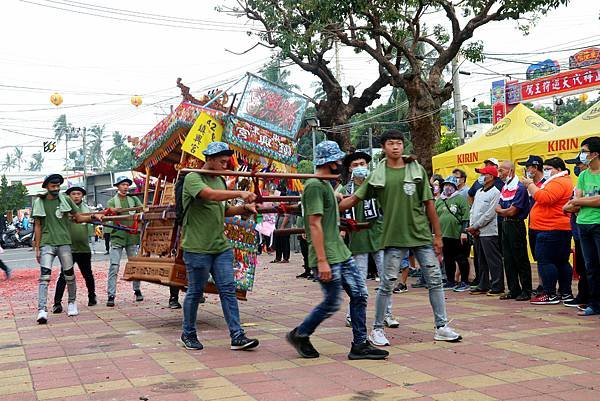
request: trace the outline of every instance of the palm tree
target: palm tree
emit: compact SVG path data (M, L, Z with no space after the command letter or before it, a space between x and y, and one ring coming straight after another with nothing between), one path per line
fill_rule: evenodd
M4 161L2 163L2 168L7 171L11 171L14 167L14 163L15 161L14 156L13 156L10 154L6 154Z
M89 131L87 132L90 133L86 151L87 153L87 160L93 170L100 170L104 167L105 163L104 155L102 151L102 145L104 136L104 132L105 126L93 125Z
M280 56L276 56L268 63L261 69L260 74L263 78L271 82L275 83L284 88L288 90L298 90L299 86L295 84L289 83L288 80L291 74L289 70L285 70L281 65L282 60Z
M18 171L21 171L21 167L24 160L23 155L23 148L19 146L15 147L13 159L16 163L18 168Z
M29 163L28 171L41 171L43 165L44 159L44 158L41 152L37 152L32 155L32 159Z

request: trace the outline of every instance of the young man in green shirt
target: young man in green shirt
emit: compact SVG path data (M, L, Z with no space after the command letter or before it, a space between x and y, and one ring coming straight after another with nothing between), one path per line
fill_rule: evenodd
M97 304L95 290L95 283L92 271L91 258L91 251L89 243L90 231L91 226L86 224L79 224L71 220L69 223L69 228L72 243L71 247L73 263L77 265L85 281L88 294L88 306L93 306ZM91 208L82 200L86 193L84 188L77 186L72 186L64 192L75 204L75 211L79 213L89 213ZM53 313L61 313L63 309L61 303L66 284L65 275L61 271L56 286L54 300Z
M125 250L128 258L137 256L140 239L139 234L133 234L123 230L115 230L111 230L111 246L109 259L110 263L107 282L107 290L108 298L106 307L115 307L115 300L117 285L117 279L123 250ZM107 202L107 207L111 209L122 208L132 208L142 206L141 202L137 196L129 196L128 194L132 181L128 178L124 176L118 177L113 186L117 187L117 194ZM144 299L140 289L140 281L134 280L132 284L136 302L140 302ZM133 224L133 220L120 221L121 225L129 226ZM118 215L135 214L135 211L119 212Z
M65 179L59 174L51 174L44 179L42 187L47 190L46 194L41 195L34 201L32 216L35 220L35 232L34 249L37 261L40 265L40 275L38 295L38 308L37 323L46 324L48 319L47 306L47 299L48 287L51 277L51 270L54 259L58 256L61 266L61 270L64 275L68 292L68 316L74 316L78 314L76 302L76 286L71 249L72 242L69 227L69 214L79 223L88 222L95 220L101 220L101 216L92 215L88 216L83 216L77 211L77 207L70 198L60 193L60 187Z
M369 256L372 255L379 276L383 274L383 267L384 252L381 246L381 239L383 232L383 218L379 205L375 199L369 199L359 203L354 207L346 211L346 217L362 223L370 223L369 229L349 233L349 239L348 246L359 269L363 274L365 282L368 274ZM351 195L363 184L369 173L368 164L371 160L371 156L363 152L355 152L345 156L343 163L350 175L350 180L343 190L338 191L345 195ZM399 327L399 322L392 316L392 300L390 296L384 321L385 325L392 328ZM351 318L349 308L346 315L346 326L351 328Z
M581 144L580 161L590 167L579 175L574 199L565 205L565 209L576 212L578 211L577 222L587 275L590 295L587 307L578 313L580 316L600 315L600 137L596 136L585 139Z
M249 350L259 345L259 340L247 338L241 326L233 270L234 257L233 252L224 233L224 216L257 214L254 203L247 203L237 206L228 206L225 201L241 198L246 202L253 202L257 196L253 192L227 190L223 177L188 173L184 179L183 198L183 206L186 211L183 222L183 237L181 246L185 263L188 286L183 304L183 319L181 341L186 349L199 350L204 347L198 340L196 326L198 306L210 273L218 290L224 317L229 328L232 350ZM226 170L232 152L224 142L211 142L203 153L207 159L203 168L207 170Z
M350 297L350 308L353 336L352 346L347 358L352 359L385 359L389 353L374 347L367 341L366 312L368 294L363 274L355 263L350 251L343 242L339 230L340 218L335 194L330 182L325 179L310 178L306 181L301 199L309 249L309 264L319 278L324 295L323 301L313 309L300 325L287 334L287 340L303 358L318 358L320 353L312 346L309 338L323 321L333 315L341 306L341 294L343 288ZM315 149L316 176L338 175L344 155L334 141L323 141Z
M384 220L382 242L384 253L384 270L377 295L374 327L369 337L372 343L380 346L389 344L384 332L384 315L403 259L411 249L417 258L429 291L429 298L434 314L435 326L434 339L444 341L458 341L462 337L448 326L442 281L442 274L437 256L442 252L442 234L431 191L429 186L425 169L412 159L403 157L404 145L404 135L396 130L388 130L381 136L381 144L386 157L374 170L365 183L351 196L340 203L340 210L346 210L365 199L376 198L382 207Z

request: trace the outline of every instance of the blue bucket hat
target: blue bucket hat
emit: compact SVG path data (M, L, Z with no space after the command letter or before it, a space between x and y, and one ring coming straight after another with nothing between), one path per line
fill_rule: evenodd
M133 183L132 180L125 176L118 176L113 186L115 186L115 187L122 183L126 182L130 185L134 184Z
M340 160L345 157L345 153L340 150L339 146L336 142L332 141L323 141L316 146L315 151L315 161L314 159L315 166L320 166Z
M204 156L219 156L224 155L231 156L234 152L229 147L227 143L216 141L208 144L207 149L202 152Z
M455 176L451 175L444 180L443 184L450 184L454 185L455 188L458 188L458 180Z

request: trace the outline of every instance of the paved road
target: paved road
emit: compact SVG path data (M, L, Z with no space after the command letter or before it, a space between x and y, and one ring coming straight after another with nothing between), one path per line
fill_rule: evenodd
M10 268L17 269L32 268L37 266L35 259L35 254L31 250L31 248L25 247L27 248L5 249L5 253L0 256L0 257ZM108 255L105 255L104 241L101 242L93 243L95 252L92 256L92 262L108 261ZM55 266L58 266L58 261L55 261Z

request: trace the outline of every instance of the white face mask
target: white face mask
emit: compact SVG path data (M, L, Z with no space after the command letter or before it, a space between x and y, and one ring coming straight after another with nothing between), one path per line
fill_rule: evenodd
M477 181L478 181L479 184L484 185L485 181L485 177L484 175L480 175L480 176Z
M551 179L550 178L552 175L552 171L550 170L544 170L544 171L543 175L545 180Z

